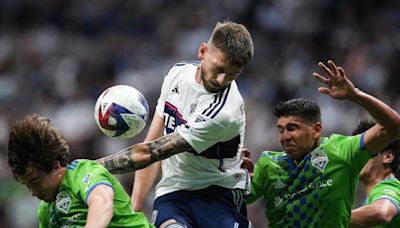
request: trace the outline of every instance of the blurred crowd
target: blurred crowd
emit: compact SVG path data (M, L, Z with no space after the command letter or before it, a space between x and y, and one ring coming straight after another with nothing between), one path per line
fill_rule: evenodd
M95 101L104 89L116 84L128 84L138 89L145 95L153 114L163 78L172 64L181 60L196 59L199 44L207 41L215 23L226 19L245 24L249 29L254 39L255 53L254 59L239 78L238 83L246 101L247 123L245 144L252 152L251 158L256 161L262 149L280 150L274 119L270 109L280 101L301 96L315 100L321 105L324 135L332 133L350 134L360 118L368 116L365 111L349 102L335 101L317 91L319 84L312 76L312 72L318 71L317 62L331 59L342 66L357 87L378 97L400 112L400 2L391 0L386 1L360 0L349 1L343 0L300 1L296 0L193 0L189 1L177 0L137 0L133 1L117 0L71 0L67 1L57 0L0 0L0 7L0 223L0 227L37 227L36 208L38 203L23 186L14 181L7 166L7 150L8 130L12 122L23 117L28 113L36 112L51 118L67 139L74 158L97 158L111 154L143 139L147 129L139 136L130 140L116 140L104 136L96 126L93 115ZM267 227L261 201L249 207L249 215L256 228ZM134 174L125 174L117 176L130 194ZM153 198L149 197L146 212L150 217ZM359 204L362 197L360 190L355 204Z

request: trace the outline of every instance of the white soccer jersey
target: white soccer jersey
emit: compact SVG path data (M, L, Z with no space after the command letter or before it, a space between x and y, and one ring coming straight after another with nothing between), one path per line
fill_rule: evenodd
M240 168L241 162L241 148L243 144L245 125L244 101L234 80L226 89L217 93L208 93L204 87L195 81L195 75L199 62L191 62L189 63L178 63L171 68L164 80L156 109L156 113L164 118L165 134L177 131L192 147L196 152L183 152L162 161L162 177L156 188L156 197L179 190L193 190L202 189L212 185L216 185L232 189L245 189L248 182L248 176L246 171Z

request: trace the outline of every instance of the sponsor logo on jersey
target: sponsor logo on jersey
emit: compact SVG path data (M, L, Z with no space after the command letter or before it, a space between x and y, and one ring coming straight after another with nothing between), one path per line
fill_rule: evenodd
M276 189L281 189L286 187L287 185L279 179L273 184L275 190Z
M388 189L384 189L384 193L392 196L396 196L397 195L396 192L392 191L394 190Z
M312 152L311 153L311 163L314 167L319 169L323 174L324 172L324 171L329 161L329 159L325 152L324 152L323 148L318 148Z
M67 214L69 210L69 208L71 204L71 198L67 192L68 191L62 191L58 193L56 197L56 205L57 209L58 209L64 213Z
M313 189L322 189L326 187L329 187L333 185L333 180L331 179L323 179L325 180L321 180L315 181L304 186L299 190L295 192L291 193L288 193L284 194L283 198L286 200L296 198L294 197L299 196L302 194L308 194L307 192L312 190Z

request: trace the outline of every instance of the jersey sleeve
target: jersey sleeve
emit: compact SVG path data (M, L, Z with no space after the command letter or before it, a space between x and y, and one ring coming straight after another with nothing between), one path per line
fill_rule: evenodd
M168 94L172 89L173 75L175 71L173 66L164 78L163 84L162 84L161 88L161 92L157 102L156 110L155 111L159 116L163 117L165 101L168 95Z
M389 182L384 181L374 187L371 191L368 198L370 198L367 200L371 203L378 200L384 199L388 200L396 207L399 215L400 209L400 185L396 185L392 184Z
M366 150L364 145L363 138L363 134L352 136L346 136L334 134L329 139L330 143L329 143L328 147L334 147L335 154L340 157L346 162L354 169L356 173L359 173L364 166L371 157L370 153Z
M75 180L71 180L75 183L72 187L77 195L86 203L91 192L99 185L107 185L113 188L112 183L106 169L98 163L92 161L86 160L74 160L71 164L77 161L82 164L77 164L77 166L73 176L70 176Z
M264 190L264 183L267 179L266 174L267 174L265 158L261 157L254 167L254 171L253 176L251 180L251 189L250 193L245 199L246 204L250 204L252 203L262 196L263 196Z
M228 120L232 117L220 115L218 119L214 119L202 114L198 114L189 120L186 125L182 125L178 126L177 131L191 146L197 153L201 153L210 147L219 142L227 141L237 136L239 131L239 126L233 121ZM222 122L221 119L226 119Z
M50 227L48 223L49 223L49 208L48 203L41 201L39 205L37 213L39 222L39 228L48 228Z

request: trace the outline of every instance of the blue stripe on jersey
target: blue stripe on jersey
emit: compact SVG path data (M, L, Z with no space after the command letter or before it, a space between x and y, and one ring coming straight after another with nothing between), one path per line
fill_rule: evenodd
M216 96L214 100L206 110L204 110L202 114L204 114L212 119L213 118L217 115L224 106L226 102L227 98L229 94L230 88L231 86L226 87L223 91L216 95L214 96ZM214 113L212 116L211 114L214 112Z
M362 133L360 141L360 149L362 150L366 148L365 145L364 138L364 134L366 133Z
M375 201L383 199L389 200L397 209L397 214L400 214L400 207L398 203L391 197L387 195L385 195L381 197L375 200Z
M212 106L213 108L213 104L217 102L218 97L219 97L217 93L214 97L214 99L212 103L210 103L209 107L205 109L202 113L204 115Z
M220 112L220 111L225 104L230 90L230 85L226 90L225 97L224 95L223 101L221 105L217 111L210 117L213 118Z
M174 64L173 66L182 66L187 64L191 64L195 66L196 66L200 65L200 61L196 60L190 60L186 61L182 61Z
M74 170L79 162L79 160L75 160L71 162L67 167L68 170Z
M96 187L100 185L105 185L109 186L113 188L112 184L108 182L99 182L95 184L89 189L89 190L87 194L85 200L86 205L87 203L87 201L90 194L94 189Z
M216 100L217 100L216 104L214 101L212 104L209 108L209 111L204 115L208 116L212 113L210 112L214 112L212 111L215 110L216 107L220 104L222 100L223 92L219 92L221 93L214 95L217 96L218 96ZM202 114L206 113L204 112L204 110ZM215 99L214 100L215 102Z

